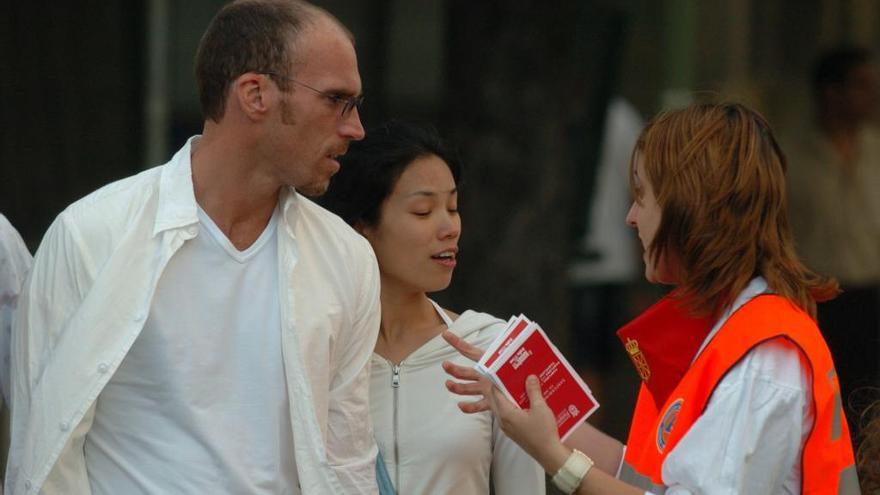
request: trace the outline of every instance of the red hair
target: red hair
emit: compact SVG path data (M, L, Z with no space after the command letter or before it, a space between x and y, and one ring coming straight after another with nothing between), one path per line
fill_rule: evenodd
M775 293L786 298L815 318L816 302L831 299L839 292L836 280L815 274L804 266L797 257L786 213L785 180L786 160L765 119L756 112L740 104L718 104L696 104L686 108L660 114L649 123L638 140L631 163L631 190L638 195L634 179L636 155L642 159L646 177L640 178L650 182L662 212L659 228L648 250L655 264L665 259L673 269L679 292L694 314L718 316L755 276L762 276Z

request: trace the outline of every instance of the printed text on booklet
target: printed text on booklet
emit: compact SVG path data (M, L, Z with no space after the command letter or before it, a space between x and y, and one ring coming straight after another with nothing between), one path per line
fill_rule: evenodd
M525 409L530 405L524 384L529 374L539 377L543 397L555 415L559 434L563 440L578 426L598 408L598 403L587 386L537 324L521 315L510 319L506 330L494 340L476 366L477 370L490 378L508 399Z

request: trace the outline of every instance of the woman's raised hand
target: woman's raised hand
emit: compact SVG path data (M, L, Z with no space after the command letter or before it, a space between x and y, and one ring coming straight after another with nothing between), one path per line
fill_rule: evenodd
M442 365L446 372L460 381L446 380L446 386L451 392L460 395L481 397L476 401L462 401L457 405L464 413L475 413L490 410L496 415L504 432L544 466L560 464L570 451L559 442L556 423L552 410L547 405L542 396L540 385L536 377L532 376L527 380L526 387L530 402L530 409L522 410L495 388L489 379L472 367L459 365L446 360ZM449 331L444 331L443 338L464 356L476 363L482 356L485 351L469 343Z
M456 394L468 396L481 396L478 401L463 401L458 403L459 408L466 413L476 413L491 410L490 398L494 387L489 379L472 367L455 364L449 361L444 361L442 366L448 374L461 381L446 380L447 389ZM484 350L469 343L448 330L443 332L443 338L454 348L473 362L477 362L482 357Z

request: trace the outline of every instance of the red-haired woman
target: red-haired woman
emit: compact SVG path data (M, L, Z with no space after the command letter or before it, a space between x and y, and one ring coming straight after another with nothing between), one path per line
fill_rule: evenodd
M784 179L786 161L766 121L757 113L739 104L699 104L659 115L646 127L637 143L631 166L631 187L635 200L625 221L637 230L644 249L645 275L650 282L676 286L672 293L618 332L638 366L643 381L626 445L585 424L563 444L558 440L555 418L543 399L536 378L526 382L532 407L520 411L470 369L446 363L447 372L460 379L478 381L446 384L455 393L484 396L477 402L459 404L466 413L491 408L499 417L504 431L540 462L563 492L585 494L626 493L708 494L859 493L848 428L842 412L838 383L830 354L815 322L816 302L835 297L837 284L810 271L798 261L786 217ZM482 351L448 335L448 340L471 359L478 358Z

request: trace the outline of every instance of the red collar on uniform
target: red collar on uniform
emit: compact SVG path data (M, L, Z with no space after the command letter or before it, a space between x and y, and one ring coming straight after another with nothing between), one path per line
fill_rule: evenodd
M673 293L663 298L617 332L641 378L654 398L657 407L661 407L684 375L701 345L712 328L712 320L708 318L696 318L688 314L687 305Z

